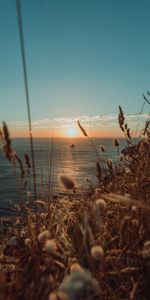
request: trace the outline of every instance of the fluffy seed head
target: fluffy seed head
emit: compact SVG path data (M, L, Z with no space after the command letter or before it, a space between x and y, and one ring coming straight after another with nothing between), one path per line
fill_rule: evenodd
M124 160L124 157L122 153L121 153L119 157L119 160L122 161Z
M29 248L31 248L32 244L32 242L30 238L26 238L24 241L25 245Z
M100 148L102 152L105 152L105 147L102 145L100 145Z
M150 241L149 240L144 243L144 248L149 249L150 249Z
M83 269L80 265L79 263L73 263L70 268L70 272L82 272L83 270Z
M95 203L95 209L99 212L103 214L106 210L107 208L107 204L104 199L97 199Z
M41 243L45 242L50 236L50 232L47 230L46 230L42 232L38 235L38 241Z
M127 167L125 169L125 173L127 174L131 174L131 170Z
M112 167L113 163L111 159L109 159L111 158L107 159L107 163L108 167L112 169Z
M75 182L72 180L73 179L68 176L64 175L59 175L59 177L58 177L61 183L62 185L63 183L63 185L66 189L67 190L74 190L75 188Z
M103 260L104 254L103 248L100 246L93 246L91 249L91 256L94 260L101 261Z
M119 143L118 139L114 139L113 142L114 147L119 147Z
M52 240L47 240L45 244L44 250L48 253L51 254L55 252L56 252L57 248L57 245L55 241L51 239Z

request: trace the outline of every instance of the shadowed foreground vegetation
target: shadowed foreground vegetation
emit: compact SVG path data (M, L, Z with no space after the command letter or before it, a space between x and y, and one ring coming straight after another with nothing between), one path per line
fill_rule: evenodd
M97 154L96 166L99 183L96 189L91 187L78 198L74 192L73 197L58 198L54 197L48 201L34 200L37 209L30 204L19 204L24 212L24 218L18 218L10 227L1 229L2 241L0 260L0 299L14 300L25 299L57 300L112 299L116 300L135 299L145 300L150 299L149 287L150 279L150 153L150 141L149 120L145 125L140 141L133 142L121 108L119 108L119 126L124 133L128 144L121 152L118 140L114 140L114 145L120 157L120 162L116 167L109 157L107 161L108 168L104 172L99 155L93 144L93 149ZM4 151L7 158L11 161L12 150L8 130L4 126L2 135L5 143ZM64 186L74 188L72 180L66 177L63 181ZM17 155L16 159L20 166L21 175L24 180L24 166ZM82 125L78 123L81 130L86 137L88 136ZM29 172L30 166L27 156L26 162ZM100 151L106 151L102 145Z

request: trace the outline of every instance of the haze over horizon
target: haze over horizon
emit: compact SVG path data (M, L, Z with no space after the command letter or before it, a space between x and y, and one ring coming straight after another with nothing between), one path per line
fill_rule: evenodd
M82 136L77 126L78 119L88 130L92 130L93 136L122 136L119 130L117 122L118 105L122 106L130 125L135 127L138 122L139 127L143 125L148 116L148 111L146 105L142 116L139 112L143 103L142 94L149 90L150 66L149 54L150 50L150 21L149 17L150 5L149 0L139 1L121 1L117 0L111 1L86 0L78 1L60 0L56 1L40 0L33 1L21 0L22 18L23 24L30 97L33 126L33 136L49 136L53 129L55 136ZM22 137L28 135L27 115L19 38L15 1L0 0L0 18L1 22L0 31L1 40L0 63L0 121L5 120L10 128L12 136Z

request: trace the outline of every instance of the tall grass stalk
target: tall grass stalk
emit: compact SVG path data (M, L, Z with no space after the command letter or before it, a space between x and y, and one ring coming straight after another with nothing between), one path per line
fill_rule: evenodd
M24 82L25 88L26 102L27 106L28 122L29 129L30 145L32 162L33 176L34 193L34 197L36 201L37 194L36 187L36 179L35 164L34 147L33 143L32 130L32 125L30 107L29 90L28 86L27 69L26 64L25 51L24 36L23 31L22 16L21 11L20 0L16 0L16 7L17 13L18 25L20 41L21 53L23 70Z

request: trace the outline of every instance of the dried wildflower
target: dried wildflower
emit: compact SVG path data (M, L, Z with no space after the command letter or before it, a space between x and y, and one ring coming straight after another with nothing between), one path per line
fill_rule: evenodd
M26 233L25 230L21 230L20 236L23 237L25 237Z
M150 240L146 241L144 244L144 248L149 249L150 249Z
M124 155L121 153L119 157L119 160L122 161L124 160Z
M107 204L104 199L97 199L95 203L95 208L98 212L102 214L106 211L107 207Z
M60 181L66 189L67 190L74 190L75 188L75 182L72 180L73 179L68 176L64 175L59 175L59 179Z
M20 220L18 218L16 221L16 225L19 225L20 224Z
M113 163L111 159L109 159L111 158L107 159L107 164L110 169L112 169L112 165Z
M76 262L72 264L70 268L70 272L78 272L76 271L82 272L83 270L83 268L81 267L79 263Z
M149 259L150 257L150 241L149 240L145 242L144 245L142 252L142 255L144 259Z
M47 230L46 230L42 232L38 235L38 240L41 244L42 243L49 239L50 235L50 232Z
M95 191L96 194L98 194L102 192L103 191L99 188L96 188Z
M114 147L119 147L119 143L118 139L114 139L113 142Z
M125 169L125 173L127 174L131 174L131 170L127 167Z
M51 254L55 252L56 252L57 248L57 244L56 244L55 240L50 239L52 240L47 240L45 244L44 249L47 253Z
M105 147L102 145L100 145L100 148L102 152L105 152Z
M100 246L93 246L91 249L91 256L94 260L99 261L101 261L102 263L104 255L104 251L102 247Z
M134 205L131 207L132 211L137 212L138 211L138 207L135 205Z
M30 250L32 246L32 242L30 238L26 238L24 241L25 244Z
M70 273L70 275L65 277L58 289L58 296L62 299L60 296L62 292L66 297L66 299L74 300L79 299L87 299L91 297L92 297L93 293L94 292L98 291L98 284L96 280L92 278L91 274L87 271L85 270L81 272L78 272L80 271Z

